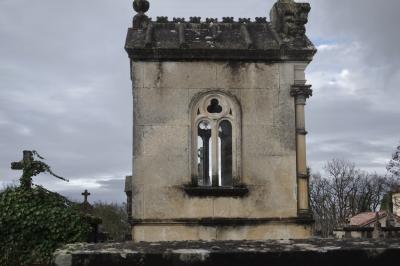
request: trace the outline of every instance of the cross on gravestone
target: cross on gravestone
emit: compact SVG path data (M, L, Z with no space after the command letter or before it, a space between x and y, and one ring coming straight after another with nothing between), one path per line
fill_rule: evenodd
M23 173L21 179L20 179L22 187L29 188L31 187L32 180L31 178L33 175L32 171L30 171L32 167L32 163L34 162L33 156L33 152L31 151L23 151L23 159L19 162L12 162L11 165L11 169L14 170L23 170Z
M21 187L29 189L32 185L32 177L44 172L46 172L53 176L57 178L68 182L68 180L64 178L53 173L49 165L39 160L35 160L34 157L35 156L40 159L45 159L39 155L36 151L23 151L23 159L19 162L11 162L11 169L16 170L21 170L24 172L20 178Z
M84 203L88 203L88 200L87 199L89 195L91 195L91 193L89 193L86 189L82 194L84 197Z

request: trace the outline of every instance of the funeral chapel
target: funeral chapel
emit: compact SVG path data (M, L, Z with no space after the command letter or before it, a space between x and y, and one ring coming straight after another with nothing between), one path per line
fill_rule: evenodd
M305 28L310 10L309 3L298 3L293 0L278 0L271 8L268 17L242 18L224 17L220 19L195 17L170 19L161 15L152 19L147 14L151 4L146 0L135 0L132 5L137 13L133 18L132 27L128 29L125 48L130 60L133 100L133 131L132 176L127 176L125 191L128 199L129 219L132 226L133 241L242 240L288 239L310 238L313 221L309 201L309 176L306 159L306 144L305 109L306 101L312 94L311 86L306 82L305 71L317 50L307 37Z

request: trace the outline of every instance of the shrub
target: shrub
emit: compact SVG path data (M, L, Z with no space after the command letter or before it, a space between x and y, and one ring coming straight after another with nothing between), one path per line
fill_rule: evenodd
M93 215L102 219L102 224L100 225L100 229L108 233L110 238L115 241L124 241L126 235L130 234L130 226L128 222L128 216L126 210L126 206L113 203L106 203L98 202L94 204Z
M51 262L52 254L57 248L66 243L86 241L90 228L86 217L79 213L70 201L58 194L48 191L40 186L28 189L20 187L12 188L7 188L0 193L0 266L19 265L26 265L34 263L41 263L46 264Z

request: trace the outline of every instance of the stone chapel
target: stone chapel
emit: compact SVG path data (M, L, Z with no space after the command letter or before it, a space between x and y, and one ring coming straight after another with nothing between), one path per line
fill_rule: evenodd
M226 17L221 19L193 17L189 19L160 17L151 20L146 14L150 7L149 0L135 0L132 5L137 13L127 34L125 49L129 55L133 88L133 163L132 176L126 177L126 189L133 241L236 240L292 239L310 238L313 220L309 204L309 176L306 160L305 104L312 91L305 78L305 70L317 50L304 33L310 7L309 3L298 3L293 0L278 0L271 9L268 22L266 17L258 17L254 19Z

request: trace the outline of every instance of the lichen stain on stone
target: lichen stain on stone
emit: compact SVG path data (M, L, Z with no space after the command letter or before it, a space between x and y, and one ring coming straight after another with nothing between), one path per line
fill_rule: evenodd
M177 250L173 250L172 253L177 254L179 254L179 259L183 262L197 262L201 261L202 262L206 261L209 257L210 255L210 251L202 249L179 249Z
M225 68L227 68L230 70L231 78L233 84L239 81L240 75L241 72L245 73L247 72L241 69L246 67L246 63L238 61L229 61L225 66Z
M160 88L162 81L164 72L163 68L163 64L162 62L158 62L157 65L157 73L155 83L158 88Z

